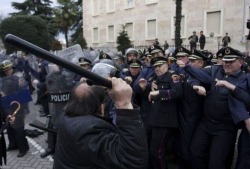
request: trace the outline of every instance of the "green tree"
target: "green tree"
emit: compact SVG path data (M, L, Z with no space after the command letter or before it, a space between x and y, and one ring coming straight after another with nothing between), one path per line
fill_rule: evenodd
M132 45L127 33L126 28L126 26L124 25L122 25L122 29L120 33L119 31L119 37L118 35L116 43L118 44L117 49L117 50L122 52L124 55L126 50L127 49L131 47L132 47Z
M74 44L79 44L81 47L86 49L87 48L87 44L85 39L83 35L83 30L82 28L83 24L83 20L82 16L83 10L82 5L83 7L82 0L79 0L75 2L75 5L77 9L77 16L76 21L73 25L71 29L74 33L71 36L71 42Z
M72 0L58 0L59 7L58 5L54 10L55 17L55 21L59 27L59 31L63 33L65 38L66 43L66 47L70 46L69 45L69 32L72 28L74 24L75 24L77 20L77 16L79 15L77 6L76 6L74 1Z
M176 13L175 28L175 47L177 47L181 46L182 41L180 31L181 33L181 27L182 11L182 0L176 0Z
M0 27L0 35L3 42L7 53L11 53L17 50L13 45L8 44L4 42L4 39L7 34L12 34L30 42L44 49L48 50L50 49L50 45L49 44L50 38L46 23L44 20L37 16L28 16L22 15L18 16L19 15L11 17L6 18L1 22Z
M33 15L38 16L45 20L48 23L46 24L51 35L51 38L53 41L54 37L55 36L56 36L58 32L58 27L54 21L54 19L53 8L51 7L52 1L48 0L26 0L22 3L14 2L11 3L13 8L17 10L18 12L11 13L11 16L22 15Z

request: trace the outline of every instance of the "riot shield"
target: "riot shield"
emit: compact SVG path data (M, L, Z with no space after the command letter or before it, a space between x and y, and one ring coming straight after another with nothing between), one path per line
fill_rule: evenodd
M32 126L42 130L47 131L50 133L56 134L57 130L57 125L58 121L63 114L63 109L70 97L70 93L75 84L73 78L75 74L71 72L66 70L61 70L63 71L55 71L49 72L49 73L46 78L47 94L47 96L49 104L50 114L47 118L46 124L40 122L36 120L29 124Z

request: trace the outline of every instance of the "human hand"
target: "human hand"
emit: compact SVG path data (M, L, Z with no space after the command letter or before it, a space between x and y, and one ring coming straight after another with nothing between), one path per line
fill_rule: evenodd
M132 89L129 84L128 84L123 80L119 78L112 77L110 79L112 83L112 89L108 89L108 92L111 98L114 102L116 108L119 109L133 109L132 102L131 104L132 94Z
M205 97L206 93L206 89L202 86L195 86L197 85L193 86L193 89L200 95L204 95Z
M159 96L159 90L157 91L151 91L148 96L148 100L151 101L153 97L157 96L158 94Z
M126 75L125 80L128 84L131 84L132 80L132 77L131 76L127 76Z
M236 86L228 82L229 81L215 79L216 83L215 87L216 86L220 86L228 88L228 89L233 90L237 87Z
M84 77L83 76L80 80L80 82L86 82L87 79Z
M34 85L36 85L40 82L36 79L34 79L33 82Z
M143 91L144 90L145 90L147 84L147 80L143 78L142 77L139 81L139 85Z
M154 80L151 85L151 91L155 91L158 90L158 85L157 85L155 80Z
M185 63L181 60L177 60L176 63L179 67L185 67Z
M8 115L7 118L10 124L14 124L15 120L15 116Z

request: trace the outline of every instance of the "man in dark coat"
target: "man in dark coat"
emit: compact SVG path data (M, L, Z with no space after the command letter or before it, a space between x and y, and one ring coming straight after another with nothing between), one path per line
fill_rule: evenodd
M74 88L71 94L71 97L65 108L65 116L62 117L58 125L58 133L55 157L55 169L80 169L84 168L93 169L97 168L108 169L147 169L148 148L145 130L139 114L139 108L134 107L131 102L132 92L131 86L121 79L113 78L111 79L112 85L112 89L108 89L108 93L114 102L116 108L117 118L116 126L102 117L104 112L103 108L103 104L105 96L105 92L103 88L99 86L89 86L85 83L81 83Z
M200 31L199 44L200 42L200 50L204 50L205 45L206 41L206 38L204 34L203 35L203 31Z
M243 120L244 117L240 117L239 114L248 114L243 102L241 102L233 97L228 89L216 87L216 79L221 80L225 80L235 85L246 79L246 74L240 69L243 64L243 54L233 48L227 47L222 50L223 58L223 65L214 65L203 70L197 69L190 66L186 66L185 69L191 76L196 78L199 82L191 82L191 84L196 91L200 94L205 95L204 114L200 123L197 127L190 146L192 157L193 169L207 168L212 169L220 169L229 167L228 164L228 159L231 153L231 149L235 144L237 129L236 124ZM209 85L210 89L208 93L200 86L199 81L207 85Z
M152 160L152 169L163 169L167 168L167 164L165 159L166 147L168 141L170 136L173 135L178 127L178 122L177 118L178 114L178 99L182 97L182 87L177 75L172 73L168 71L167 59L163 57L156 57L151 60L152 67L153 66L155 71L155 75L152 80L151 87L151 91L149 94L148 98L151 103L151 109L149 121L149 125L151 126L151 139L149 143L150 157L151 162Z

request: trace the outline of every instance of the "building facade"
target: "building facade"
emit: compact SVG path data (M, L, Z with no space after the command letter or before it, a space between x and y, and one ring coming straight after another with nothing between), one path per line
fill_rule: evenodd
M105 47L116 48L116 39L122 29L122 25L125 25L128 34L134 46L147 46L153 43L154 39L157 38L162 46L166 39L170 45L174 45L175 23L175 14L176 4L175 0L83 0L83 31L88 45L94 48L101 47ZM232 40L229 46L236 48L242 51L248 50L248 41L245 39L249 31L246 27L247 19L250 19L250 0L182 0L181 37L183 41L183 45L188 45L189 43L188 37L193 34L191 33L196 30L198 37L200 31L203 31L206 37L206 42L205 49L215 52L222 44L221 40L227 31Z

